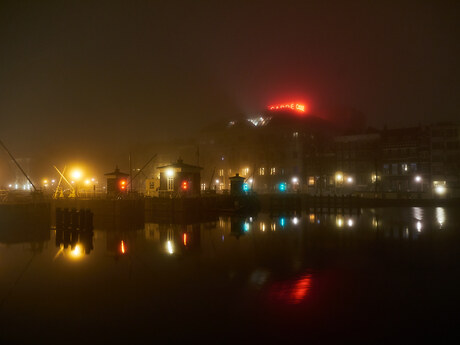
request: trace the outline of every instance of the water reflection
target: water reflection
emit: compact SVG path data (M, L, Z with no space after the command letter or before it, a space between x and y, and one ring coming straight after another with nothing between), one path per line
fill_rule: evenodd
M5 300L3 314L17 321L16 331L27 322L35 322L39 310L45 319L63 315L69 324L100 325L101 314L108 329L124 327L136 335L141 317L147 326L158 324L169 331L175 331L177 317L202 323L216 320L216 330L224 321L236 320L233 325L258 323L267 328L275 328L279 322L291 323L298 321L303 332L310 321L317 320L328 328L331 322L342 322L350 316L356 328L364 328L369 310L385 309L382 318L375 320L381 324L405 311L420 307L411 316L440 315L433 312L422 313L428 302L435 312L449 306L457 291L452 272L457 272L459 216L455 209L444 208L402 209L365 209L358 214L309 212L288 216L274 217L264 213L237 217L223 216L207 222L175 223L148 223L139 228L108 227L93 232L51 231L0 231L1 286L12 286L11 295L0 289L1 297ZM42 243L42 248L32 261L28 243ZM337 310L344 317L337 321L324 315L334 315ZM57 246L64 260L52 260ZM436 310L437 301L447 302ZM79 291L70 299L68 291ZM19 335L5 327L12 337ZM45 299L48 295L56 296L54 300ZM412 320L404 315L399 321ZM68 312L78 309L78 316ZM151 334L151 327L142 336Z
M60 250L55 258L59 256L60 254L64 254L68 251L73 258L80 258L84 254L89 255L94 248L93 245L93 238L94 232L91 230L84 231L56 229L55 234L55 244Z
M442 207L436 207L436 219L439 225L440 230L441 229L446 221L446 216L445 209Z
M278 302L290 304L298 304L302 302L307 296L312 284L312 276L309 272L293 278L281 281L276 281L271 284L269 288L269 295L270 302Z

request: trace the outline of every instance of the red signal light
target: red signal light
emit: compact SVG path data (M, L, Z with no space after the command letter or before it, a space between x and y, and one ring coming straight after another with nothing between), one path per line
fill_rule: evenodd
M119 182L119 186L120 190L124 191L125 190L126 190L127 181L125 180L120 180Z
M181 189L185 191L186 190L188 190L188 183L187 181L183 181L181 185Z

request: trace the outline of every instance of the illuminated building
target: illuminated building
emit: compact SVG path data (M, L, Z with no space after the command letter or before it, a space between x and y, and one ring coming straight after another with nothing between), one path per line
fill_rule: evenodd
M183 159L178 159L177 162L163 166L158 167L160 174L160 178L159 197L168 197L172 195L181 196L199 196L201 188L200 172L202 168L198 166L191 165L183 163Z
M229 178L237 174L245 177L249 187L256 192L277 192L280 183L286 182L287 191L302 191L306 183L305 172L314 161L305 157L306 153L313 151L312 147L320 147L322 142L331 142L333 137L337 132L333 125L329 122L296 109L286 109L268 110L255 116L250 116L246 119L234 120L208 127L200 133L199 145L200 149L200 161L204 169L203 173L204 181L211 181L207 188L228 190L230 187ZM215 183L215 178L219 178L219 185Z

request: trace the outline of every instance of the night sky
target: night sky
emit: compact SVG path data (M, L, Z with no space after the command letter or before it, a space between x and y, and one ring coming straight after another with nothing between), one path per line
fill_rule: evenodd
M0 2L0 137L17 157L30 157L40 162L40 173L50 169L51 164L63 164L76 160L97 164L99 170L112 166L136 144L172 136L193 135L193 131L214 120L244 114L254 114L275 102L305 101L309 103L313 113L322 114L332 107L354 108L368 116L368 125L380 127L423 124L442 120L458 122L459 66L459 1L243 1L111 1L95 1L29 1ZM0 153L0 167L8 157Z

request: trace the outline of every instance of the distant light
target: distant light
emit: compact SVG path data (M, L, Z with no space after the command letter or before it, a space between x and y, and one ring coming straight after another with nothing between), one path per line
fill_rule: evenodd
M90 184L90 180L85 180L85 184L88 185Z
M336 221L336 224L338 228L343 227L344 224L343 219L338 217Z
M183 242L184 246L187 246L187 233L184 233L183 236Z
M167 169L166 172L166 174L168 177L172 177L174 174L174 170L172 169Z
M48 184L48 180L46 178L44 181L43 179L43 184Z
M435 187L435 192L440 195L445 194L446 190L446 187L441 185L439 185Z
M9 188L12 188L12 184L9 184Z
M245 222L243 228L245 232L248 232L250 229L250 224L247 222Z
M122 239L120 246L120 250L122 254L125 254L126 252L124 241Z
M283 183L280 183L278 187L280 189L278 190L282 192L286 191L287 187L286 183L285 182L281 182Z
M298 225L299 221L300 220L296 217L295 216L292 220L292 222L294 225Z
M280 223L281 227L285 227L286 222L285 218L280 218Z
M52 178L51 183L55 183L55 180L53 179Z
M92 178L91 181L94 182L95 182L95 178Z
M248 192L250 188L248 183L243 183L243 191Z
M343 181L343 177L342 173L338 172L337 172L335 176L335 180L338 182L342 182Z
M221 181L218 179L216 179L215 182L217 184Z
M183 181L182 180L181 189L185 191L189 189L188 188L189 186L187 181Z
M348 226L351 227L352 227L354 223L352 219L349 219L347 222Z
M295 184L299 182L297 181L299 181L297 177L293 177L292 180L292 182Z
M251 178L247 181L252 184L253 182L253 178Z
M422 181L422 177L418 175L416 176L415 177L415 182L419 183L420 182Z
M353 178L351 177L347 177L347 183L352 183L353 182Z
M417 221L416 226L418 232L421 232L422 228L422 223L419 221Z

